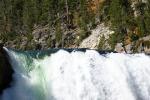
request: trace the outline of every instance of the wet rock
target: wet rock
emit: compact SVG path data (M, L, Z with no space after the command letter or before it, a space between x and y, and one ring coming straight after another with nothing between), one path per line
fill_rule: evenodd
M41 50L42 47L41 44L36 44L36 46L35 50Z
M125 52L124 47L123 49L123 44L121 43L117 43L115 47L115 51L118 51L116 52L121 53Z
M145 36L145 37L138 39L140 40L134 41L131 43L125 46L126 49L128 53L136 53L134 52L139 53L141 53L150 54L150 34L149 36ZM119 52L120 50L115 50ZM118 49L120 48L121 49L121 47L118 47ZM117 48L117 45L116 46Z
M7 55L5 51L3 49L3 45L4 44L0 43L0 93L1 95L2 91L10 86L10 82L12 81L12 77L13 71L10 64L9 63L6 56Z

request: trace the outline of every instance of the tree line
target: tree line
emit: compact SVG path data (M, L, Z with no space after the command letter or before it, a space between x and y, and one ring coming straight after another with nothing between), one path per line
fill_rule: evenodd
M32 31L33 27L36 25L45 25L49 24L49 26L53 27L58 26L57 24L61 23L65 24L69 29L74 23L74 25L77 24L82 27L84 27L83 24L87 24L89 21L87 17L91 16L90 15L87 8L89 1L85 0L1 0L0 3L0 25L1 27L0 32L2 33L14 32L19 33L20 31L25 32L27 33ZM76 18L76 19L74 18L75 16ZM77 20L77 22L74 21Z
M55 29L56 31L57 38L56 40L60 41L63 26L63 29L68 30L72 29L79 28L81 29L80 34L80 38L82 39L89 35L88 29L89 30L97 25L102 22L104 22L111 27L111 29L115 31L115 33L114 34L110 36L110 40L109 40L113 47L117 42L121 42L125 44L127 40L132 41L136 40L140 37L142 37L150 34L150 1L148 0L145 3L141 0L137 0L137 2L134 6L135 9L133 9L132 2L132 0L0 0L0 34L30 34L33 30L35 26L39 26L39 25L43 26L47 25L49 26L49 30ZM138 12L136 17L135 12Z

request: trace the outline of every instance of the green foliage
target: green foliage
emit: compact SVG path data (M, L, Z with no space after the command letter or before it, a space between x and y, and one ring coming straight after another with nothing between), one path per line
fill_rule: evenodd
M30 36L30 35L34 28L34 26L42 26L49 25L49 30L53 29L56 30L56 42L62 42L62 31L61 26L65 27L66 28L62 30L68 30L72 29L77 28L80 30L78 34L79 34L79 42L80 42L90 34L89 30L96 27L97 24L95 20L98 16L100 21L105 21L111 28L115 33L110 36L110 40L109 41L112 46L113 49L115 45L115 44L119 42L125 42L125 38L128 34L128 32L133 33L134 33L135 29L133 27L137 28L140 34L134 35L136 34L129 35L132 41L136 40L139 38L150 34L150 1L148 0L147 0L147 4L140 1L142 0L136 1L138 2L135 6L137 12L141 12L140 13L137 17L134 16L134 12L132 8L131 9L131 5L133 1L129 0L106 0L96 12L96 14L92 12L90 12L88 7L93 5L89 5L87 4L91 1L89 0L0 0L0 31L1 35L0 37L3 41L12 40L20 33L23 33L29 35L28 37L31 42L32 38L34 37ZM50 46L50 44L52 43L48 42Z
M31 33L32 29L34 25L35 20L34 17L35 16L34 13L34 7L32 5L34 4L32 0L27 0L24 2L23 15L23 26L25 29L27 33Z
M117 35L118 34L114 33L110 35L108 41L109 45L111 46L112 50L114 49L117 42Z
M148 2L146 4L141 2L139 2L136 6L137 8L135 9L139 10L140 14L137 18L136 21L137 19L137 24L139 28L140 34L141 32L140 36L142 37L150 34L150 1L146 1Z
M0 41L1 39L4 43L5 42L9 40L11 41L15 39L16 39L17 35L17 33L13 33L9 32L10 33L5 34L7 33L0 34Z
M130 0L112 0L109 4L109 8L106 9L109 9L109 14L108 12L109 19L111 23L111 27L113 31L114 29L114 34L111 35L109 40L109 44L111 44L111 47L114 48L116 43L120 42L124 43L125 42L125 38L127 35L127 30L128 30L132 27L136 25L134 18L134 15L131 7Z
M92 33L86 30L81 30L79 34L79 43L84 39L88 37L88 36Z
M79 43L84 39L90 35L92 33L88 31L87 23L85 19L84 20L85 15L84 17L80 17L79 22L78 20L78 24L81 30L80 29L79 36Z
M51 37L48 37L47 41L45 42L47 42L47 46L50 47L52 46L52 42Z
M61 25L59 21L56 26L56 30L55 35L56 41L57 43L61 43L62 41L62 34L63 34L61 29Z
M146 13L148 14L145 14L145 18L146 16L145 21L145 26L147 30L147 35L150 35L150 13Z
M140 34L141 37L145 36L146 32L147 32L146 29L145 23L143 18L139 17L138 16L137 21L138 26L140 33Z
M1 0L0 3L0 10L1 8L0 17L0 32L4 33L11 32L15 32L20 33L18 32L22 31L26 33L31 33L35 24L38 25L45 25L49 24L51 28L53 26L58 26L56 25L58 21L56 20L61 20L61 23L67 24L71 24L73 17L69 17L72 16L77 11L81 18L82 16L82 22L86 24L89 24L90 22L94 23L94 19L92 15L88 14L87 9L87 2L89 1L83 0ZM66 17L68 17L69 22L68 23ZM90 18L91 20L88 19Z
M26 35L27 39L30 43L32 41L33 37L34 36L30 33L29 33L27 34Z
M115 31L115 29L121 31L121 28L126 28L128 24L128 20L132 17L129 16L132 14L130 14L132 10L130 6L129 0L112 0L110 4L109 12L110 20L112 24L112 26L114 29Z
M106 44L105 36L103 34L101 38L100 36L98 47L99 50L104 50L105 48L105 42Z

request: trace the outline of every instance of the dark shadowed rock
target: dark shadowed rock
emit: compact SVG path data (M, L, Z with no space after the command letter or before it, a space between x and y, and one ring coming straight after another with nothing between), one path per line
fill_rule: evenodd
M4 89L9 87L10 85L11 80L12 82L12 77L13 71L8 61L6 56L8 55L6 53L3 49L3 45L4 44L0 43L0 95Z

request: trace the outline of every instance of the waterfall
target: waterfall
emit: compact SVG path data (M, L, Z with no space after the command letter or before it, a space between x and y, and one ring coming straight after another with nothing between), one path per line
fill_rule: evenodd
M132 54L110 53L102 55L97 52L98 51L90 50L81 51L75 50L69 52L66 50L51 50L40 52L42 51L36 51L26 52L18 51L6 48L5 49L9 56L9 60L12 66L14 71L13 78L13 82L11 83L11 87L6 89L1 96L1 100L150 100L150 57L144 54Z

